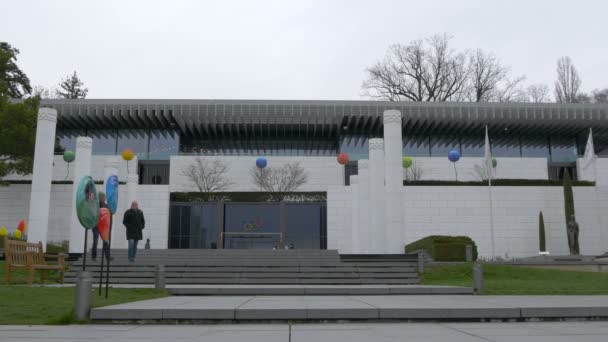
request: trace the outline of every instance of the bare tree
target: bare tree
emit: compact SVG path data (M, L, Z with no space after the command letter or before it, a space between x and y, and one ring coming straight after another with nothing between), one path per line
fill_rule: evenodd
M470 101L477 102L489 102L498 90L500 83L506 79L509 69L501 65L498 59L491 53L486 53L479 49L470 55L471 79L471 84L473 95Z
M227 178L228 166L223 162L217 158L201 157L195 157L193 162L181 170L181 175L186 177L199 191L208 194L228 190L233 183Z
M293 163L289 163L281 167L269 167L261 169L254 166L251 171L253 183L261 190L269 193L272 198L281 201L292 192L293 192L299 188L307 182L308 177L305 171L297 161Z
M417 40L405 45L396 44L390 47L384 60L367 69L368 77L363 86L371 96L392 101L451 101L463 99L469 72L466 53L457 53L449 47L450 36L445 35L435 35L425 40Z
M404 177L406 181L414 181L421 180L422 177L424 172L422 168L417 164L415 160L414 161L413 159L412 164L409 168L405 168L404 171Z
M555 94L556 102L565 103L573 103L578 102L579 89L581 84L581 81L576 68L573 64L571 58L567 56L564 56L557 60L557 79L555 82Z
M533 84L528 86L526 90L528 97L529 102L538 103L549 102L549 87L544 84Z
M505 79L502 87L496 90L492 96L492 101L497 102L526 102L528 97L526 92L523 88L523 82L525 79L524 75L513 79Z
M608 88L605 88L600 90L598 89L597 89L592 92L593 100L594 103L608 103Z
M32 95L36 97L38 97L42 99L49 99L56 98L57 89L55 88L49 88L42 86L34 86L32 89Z
M84 87L84 83L78 78L76 71L74 73L63 80L59 83L59 87L56 91L56 95L58 98L73 99L86 98L89 89Z

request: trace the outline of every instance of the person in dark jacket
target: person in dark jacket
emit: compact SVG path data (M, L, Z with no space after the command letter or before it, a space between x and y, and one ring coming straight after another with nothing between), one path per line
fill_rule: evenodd
M123 218L123 223L126 228L126 237L128 241L128 255L129 261L133 262L135 258L136 254L138 241L142 240L142 231L145 226L145 221L143 212L139 209L137 201L132 201L131 208L126 211Z
M93 229L93 244L91 252L91 256L94 262L96 260L98 243L100 235L96 225ZM98 196L99 200L99 205L100 209L103 208L108 208L106 201L106 196L104 192L99 192ZM103 241L102 247L102 251L106 257L107 261L109 258L109 244L107 241Z

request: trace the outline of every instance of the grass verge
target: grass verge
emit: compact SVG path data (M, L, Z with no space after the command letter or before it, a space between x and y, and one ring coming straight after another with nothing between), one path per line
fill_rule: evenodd
M25 284L25 272L18 272L13 277L13 285L9 287L5 285L5 269L4 261L0 261L0 299L0 325L6 325L10 324L21 325L58 324L87 323L76 321L72 312L74 296L74 287L30 287ZM130 302L164 297L168 296L168 292L154 289L143 289L111 288L109 294L109 298L105 299L105 288L102 292L102 296L98 296L97 292L93 291L93 307L99 307ZM54 272L48 272L47 283L57 283L58 278ZM39 282L39 272L35 281ZM93 289L97 289L96 284Z
M585 295L608 294L608 273L601 273L566 271L529 268L524 267L489 264L484 264L484 294L493 295ZM421 277L421 284L432 285L472 286L472 263L466 263L457 265L427 267Z

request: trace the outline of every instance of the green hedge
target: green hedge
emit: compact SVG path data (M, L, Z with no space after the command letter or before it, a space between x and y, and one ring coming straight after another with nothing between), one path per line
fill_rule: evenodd
M492 182L492 186L563 186L563 180L552 180L530 179L494 179ZM488 181L453 181L431 180L425 180L409 181L403 180L403 186L436 186L440 185L445 186L488 186ZM572 186L595 186L595 182L589 181L572 181Z
M462 236L429 236L419 240L418 240L405 246L405 253L411 253L420 250L425 250L430 253L434 260L439 261L466 261L466 245L473 245L473 260L477 260L477 248L475 242L470 237Z

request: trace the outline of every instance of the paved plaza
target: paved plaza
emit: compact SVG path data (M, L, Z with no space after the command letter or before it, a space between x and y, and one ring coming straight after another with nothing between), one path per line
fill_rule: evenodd
M249 324L227 325L145 325L141 326L129 325L16 326L0 326L0 342L84 341L93 342L109 341L113 342L132 341L160 342L173 341L183 341L228 342L233 341L262 342L292 342L311 341L320 342L397 341L418 342L446 341L455 342L465 341L526 342L603 342L608 341L608 321L590 321L588 322L545 322L523 323L389 323L341 324Z
M440 295L340 296L310 296L175 296L97 308L92 310L91 317L94 321L128 321L149 320L153 321L188 320L227 320L236 321L259 320L411 320L424 320L501 319L505 320L539 318L585 318L608 317L608 296L486 296Z

